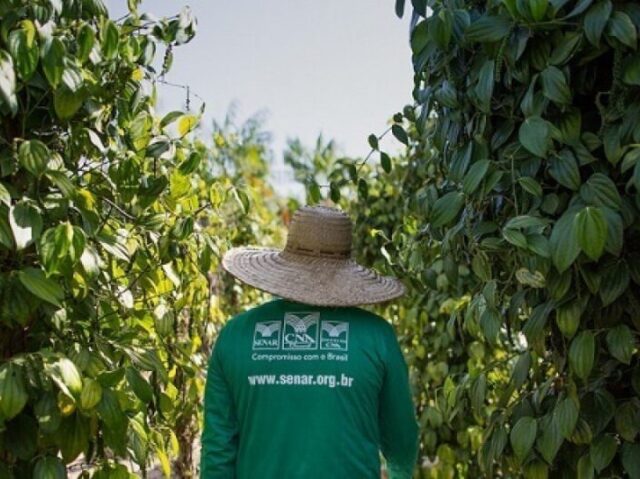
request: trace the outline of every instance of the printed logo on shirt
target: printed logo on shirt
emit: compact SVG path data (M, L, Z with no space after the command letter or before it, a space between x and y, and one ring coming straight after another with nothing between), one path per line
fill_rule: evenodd
M282 322L278 320L279 321L265 321L257 322L255 327L253 339L253 350L278 350L280 343L280 339L282 327Z
M320 312L287 312L284 317L284 324L282 350L310 350L317 349L318 341L318 325Z
M322 321L320 335L320 349L325 350L348 351L349 322L333 321Z

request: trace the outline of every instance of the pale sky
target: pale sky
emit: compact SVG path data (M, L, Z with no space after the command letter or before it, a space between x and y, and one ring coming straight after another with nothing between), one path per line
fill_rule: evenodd
M287 138L300 137L305 144L312 146L321 131L325 138L336 140L342 154L356 157L368 154L367 136L371 133L381 134L386 128L388 119L410 101L413 75L408 40L408 14L401 20L394 15L394 0L145 0L138 9L159 16L168 16L178 13L183 6L189 5L198 22L197 34L192 41L175 49L173 66L165 80L187 85L207 102L203 127L206 133L211 118L222 120L232 102L237 102L240 121L258 111L266 111L266 129L272 133L276 164L281 163L282 152ZM160 86L159 113L184 108L184 90ZM105 0L111 17L118 18L127 12L125 0ZM382 145L393 151L399 147L392 138ZM197 108L199 100L194 100L193 107Z

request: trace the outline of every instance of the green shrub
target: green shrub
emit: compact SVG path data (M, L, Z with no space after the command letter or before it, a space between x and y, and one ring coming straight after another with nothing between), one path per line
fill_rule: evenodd
M127 471L116 463L129 458L144 471L154 459L168 476L173 460L178 477L193 477L192 447L199 428L204 373L212 338L221 322L255 296L241 294L227 278L217 273L220 254L234 241L255 242L262 230L253 228L246 213L252 200L252 218L271 214L264 199L271 190L263 179L249 185L241 171L228 172L214 165L243 164L239 152L254 150L253 164L265 164L261 141L248 135L225 139L226 130L218 128L213 146L191 139L203 112L171 112L160 118L154 110L157 78L170 68L173 47L191 40L196 23L187 9L173 17L154 20L137 12L137 0L129 1L130 13L118 21L110 20L101 0L0 0L0 477L63 477L66 465L83 454L95 477L127 477ZM215 155L225 148L234 155L224 161ZM154 60L158 47L166 47L161 63Z

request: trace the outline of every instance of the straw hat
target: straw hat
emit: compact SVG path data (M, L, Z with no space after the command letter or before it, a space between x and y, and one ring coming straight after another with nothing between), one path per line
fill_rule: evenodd
M352 235L352 224L348 215L338 209L322 206L303 206L295 212L292 218L284 250L270 248L250 247L233 248L224 255L222 263L224 269L245 283L283 298L311 305L330 306L350 306L383 302L404 295L405 287L396 278L381 276L374 271L360 265L351 259Z

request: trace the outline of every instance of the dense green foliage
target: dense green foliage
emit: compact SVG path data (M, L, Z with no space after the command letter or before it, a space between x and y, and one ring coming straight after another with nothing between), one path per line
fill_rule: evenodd
M408 147L406 154L392 160L378 149L379 138L374 135L368 140L381 165L374 171L336 160L328 196L351 181L360 201L343 203L357 215L359 249L364 261L394 272L411 287L408 297L382 312L396 321L410 359L423 433L425 477L640 477L640 366L638 359L640 261L638 220L640 215L640 65L637 52L640 6L631 2L547 0L525 1L414 1L411 40L415 73L414 103L395 116L391 133ZM398 1L397 12L402 15L404 2ZM386 261L375 260L381 250Z
M272 193L264 178L265 150L258 124L250 123L236 131L231 124L215 125L212 146L191 138L203 112L172 112L160 118L154 111L157 78L170 68L173 47L191 40L196 25L187 8L174 17L152 20L137 11L137 1L129 1L130 15L113 22L100 0L0 0L0 354L0 477L66 478L65 465L79 458L87 469L85 477L130 477L120 460L130 459L143 471L155 460L168 476L173 460L178 477L192 477L192 446L199 430L204 371L213 336L222 321L257 296L257 292L242 293L219 272L219 256L232 242L255 243L273 215L266 205ZM154 60L158 47L166 48L160 61ZM254 201L250 218L246 213L250 201Z

